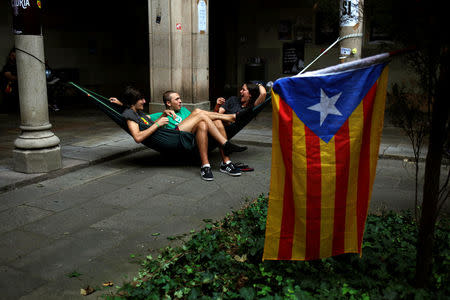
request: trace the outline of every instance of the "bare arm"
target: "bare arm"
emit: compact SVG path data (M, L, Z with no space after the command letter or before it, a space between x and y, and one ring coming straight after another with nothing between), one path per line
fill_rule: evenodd
M258 85L260 94L256 100L254 104L254 106L256 106L260 104L265 100L267 93L265 87L262 85L260 84Z
M123 104L121 101L114 97L110 97L109 99L111 103L114 103L118 105L122 106Z
M160 118L163 117L169 117L169 116L173 118L174 120L177 116L173 110L165 109L167 110L164 110Z
M140 130L139 125L135 122L127 119L127 123L130 133L135 141L136 143L140 143L150 136L161 126L165 125L169 122L168 121L167 117L161 117L156 121L148 128L142 131Z
M222 97L219 97L216 101L216 105L213 111L216 112L223 113L226 111L223 109L222 108L223 112L220 112L220 108L221 109L223 104L224 104L226 100Z

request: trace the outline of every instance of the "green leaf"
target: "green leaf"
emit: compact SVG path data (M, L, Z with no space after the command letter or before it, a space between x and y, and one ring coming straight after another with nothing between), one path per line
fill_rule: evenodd
M183 296L183 291L181 290L179 290L175 292L174 295L175 296L178 298L182 298Z
M239 290L239 294L242 298L246 300L250 300L255 298L255 290L251 287L244 287Z
M70 273L66 274L67 277L72 278L80 277L82 274L78 272L75 270Z

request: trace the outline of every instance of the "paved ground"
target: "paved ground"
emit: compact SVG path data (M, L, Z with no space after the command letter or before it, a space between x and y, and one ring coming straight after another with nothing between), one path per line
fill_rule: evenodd
M271 151L271 114L269 110L264 112L234 139L236 143L249 145L249 151L233 155L233 160L245 162L255 168L255 172L245 173L240 178L233 178L217 171L219 156L217 150L210 155L215 177L213 183L200 180L198 164L174 162L149 149L134 143L130 137L96 110L73 108L50 114L55 133L61 140L64 169L48 174L20 174L12 170L12 157L13 141L18 135L18 116L1 115L0 162L0 299L80 299L80 289L88 285L96 287L109 280L120 285L124 275L132 277L140 267L130 255L140 257L152 253L169 243L167 237L188 233L203 226L203 219L217 219L238 208L246 201L269 192ZM386 124L383 137L370 210L413 208L414 171L411 164L403 159L412 155L408 141L398 129ZM102 293L97 292L85 298L94 299ZM73 271L82 274L78 277L68 277Z

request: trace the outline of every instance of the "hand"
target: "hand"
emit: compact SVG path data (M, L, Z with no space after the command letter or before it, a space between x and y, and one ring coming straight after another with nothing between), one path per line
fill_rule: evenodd
M156 125L163 126L169 123L169 119L166 117L161 117L158 121L154 122L158 124Z
M164 110L163 112L163 116L171 116L175 121L176 116L175 112L172 110L166 109L168 110Z
M121 106L123 105L121 101L120 102L117 98L113 97L110 97L109 99L111 103L114 103Z
M216 103L218 106L222 106L225 102L226 101L225 98L221 97L220 97L218 98L217 99Z

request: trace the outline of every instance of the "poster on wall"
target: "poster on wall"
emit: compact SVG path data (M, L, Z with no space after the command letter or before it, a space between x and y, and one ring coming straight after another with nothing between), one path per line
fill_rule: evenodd
M297 41L290 43L283 43L283 51L282 60L283 67L282 74L298 74L304 67L304 41Z
M12 0L11 5L13 16L13 34L18 35L41 35L41 8L42 6L41 1L33 1L25 0L21 1L17 0Z
M341 27L348 26L354 26L358 23L359 13L359 0L341 0L340 3L340 25Z

